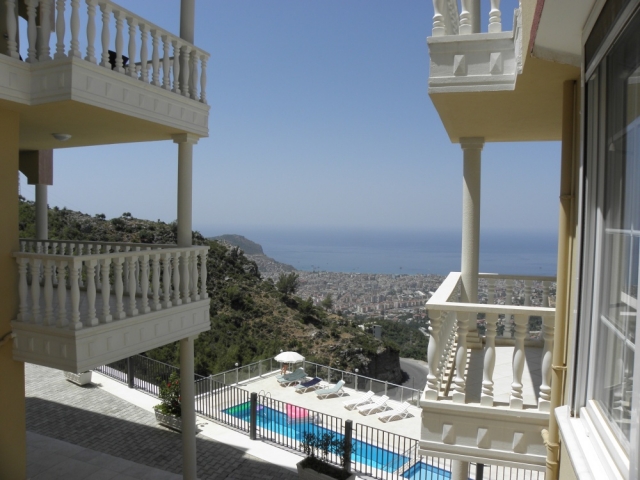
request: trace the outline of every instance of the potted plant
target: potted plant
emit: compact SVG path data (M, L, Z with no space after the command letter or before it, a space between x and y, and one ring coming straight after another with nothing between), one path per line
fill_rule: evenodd
M159 397L162 402L154 407L156 419L159 423L173 429L181 431L182 422L181 417L180 377L177 373L173 372L167 381L160 384L160 388Z
M92 375L92 371L86 371L78 373L69 372L65 371L64 374L66 379L81 386L91 383Z
M334 434L328 433L320 434L316 434L309 432L304 432L301 444L304 453L308 456L297 464L298 475L300 479L313 480L356 480L356 475L345 470L345 459L349 458L351 453L352 447L345 441L344 437L338 437ZM341 467L328 463L328 456L330 452L338 456L341 462Z

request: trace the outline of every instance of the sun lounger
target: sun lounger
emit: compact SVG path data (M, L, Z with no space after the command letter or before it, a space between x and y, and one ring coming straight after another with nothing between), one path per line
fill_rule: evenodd
M369 391L358 398L348 400L343 403L344 407L349 410L353 410L358 407L366 404L371 402L371 400L375 394L373 391Z
M375 400L368 404L364 405L357 408L358 412L364 415L368 415L375 412L380 411L386 407L386 403L389 399L389 396L384 395Z
M274 377L277 379L280 379L291 376L298 373L300 370L304 371L304 369L300 367L300 368L297 369L293 371L283 374L278 374Z
M395 418L404 419L409 415L408 407L409 409L410 405L407 401L402 403L391 410L383 412L378 415L378 419L386 423Z
M322 379L316 377L308 381L299 384L295 387L295 391L299 393L305 393L309 390L313 390L321 387Z
M341 396L345 394L343 387L345 382L341 379L339 382L331 386L315 392L319 399L326 398L331 395Z
M306 372L301 368L300 368L290 374L285 375L285 376L276 380L283 385L288 386L292 384L301 382L307 378Z

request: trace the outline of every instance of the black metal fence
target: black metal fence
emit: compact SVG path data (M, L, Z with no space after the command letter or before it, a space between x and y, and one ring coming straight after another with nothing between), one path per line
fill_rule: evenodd
M97 367L95 370L127 385L131 388L139 389L154 396L159 396L159 387L162 383L167 382L170 376L174 372L179 373L179 368L141 355L137 355L117 361L113 363ZM196 378L203 378L197 375Z
M250 398L250 394L247 390L227 385L209 377L200 379L195 382L195 409L197 413L205 417L244 432L249 432Z

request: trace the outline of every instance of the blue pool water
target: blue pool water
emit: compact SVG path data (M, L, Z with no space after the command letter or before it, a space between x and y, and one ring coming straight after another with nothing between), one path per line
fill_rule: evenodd
M309 422L290 422L286 414L268 407L264 407L256 413L258 427L301 441L305 432L321 435L326 433L333 434L335 438L342 439L343 435ZM408 457L390 451L355 439L352 455L352 460L387 472L394 472L408 461ZM242 404L236 405L225 410L223 412L245 421L249 421L250 413L249 402ZM414 477L418 480L423 477Z
M402 477L411 480L448 480L452 477L450 472L427 464L423 462L418 462L408 470L402 474Z

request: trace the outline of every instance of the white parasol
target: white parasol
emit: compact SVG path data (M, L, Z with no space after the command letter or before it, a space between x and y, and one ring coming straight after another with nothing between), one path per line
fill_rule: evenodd
M303 362L306 358L296 352L289 351L285 352L282 352L274 358L277 362L284 363L294 364L295 363Z

